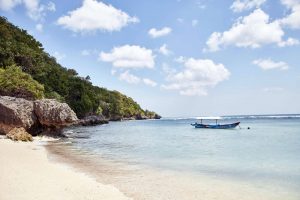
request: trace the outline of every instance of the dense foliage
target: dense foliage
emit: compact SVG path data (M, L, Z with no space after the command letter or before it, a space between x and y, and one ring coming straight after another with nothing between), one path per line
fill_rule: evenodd
M30 99L39 99L44 97L44 87L36 81L32 79L30 75L23 72L22 71L19 67L15 66L10 66L5 69L0 69L0 95L14 96L19 97Z
M93 86L89 80L89 77L84 78L79 76L74 69L68 69L63 67L57 62L55 58L46 53L43 48L41 43L37 41L30 35L26 31L19 28L8 22L6 18L0 16L0 68L4 69L8 66L15 65L20 66L23 72L30 74L32 78L44 86L44 91L45 97L58 99L60 101L68 103L78 116L78 117L82 117L93 114L102 114L108 118L113 119L118 119L134 117L155 116L155 113L143 110L133 99L124 95L117 91L110 91L104 88ZM34 98L39 98L42 96L38 95Z

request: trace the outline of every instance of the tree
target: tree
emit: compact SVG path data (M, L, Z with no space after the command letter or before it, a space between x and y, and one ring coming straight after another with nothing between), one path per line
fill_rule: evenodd
M23 72L22 72L21 68L14 65L10 66L5 68L7 69L0 69L0 95L3 95L19 97L29 99L40 99L44 97L44 86L40 84L36 81L32 79L30 75Z

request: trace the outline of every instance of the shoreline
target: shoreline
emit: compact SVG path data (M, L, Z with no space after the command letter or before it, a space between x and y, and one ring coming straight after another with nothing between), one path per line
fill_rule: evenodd
M50 161L45 147L40 143L38 139L31 143L14 142L8 139L0 139L0 159L2 164L0 166L0 200L8 200L12 199L16 200L49 199L65 199L67 200L96 199L126 200L130 199L120 192L117 188L112 185L102 184L84 173L79 172L62 162L58 163Z
M146 200L158 199L189 200L197 199L216 200L251 200L255 199L274 200L280 200L282 199L293 200L299 199L300 196L298 192L294 192L270 185L257 184L246 181L240 181L228 179L221 179L215 176L201 175L197 175L184 172L175 172L171 170L159 170L151 168L137 167L128 163L116 160L109 160L103 159L97 156L90 156L87 152L71 151L67 147L67 143L56 146L52 141L41 144L45 141L36 139L31 143L15 142L5 139L0 139L0 158L1 162L6 164L0 166L0 200L7 200L12 199L20 200L43 199L57 199L57 198L74 200L85 199L123 200L127 199Z
M59 145L53 144L46 147L47 151L52 155L54 160L58 162L63 162L79 171L84 172L93 177L97 180L106 184L111 184L115 186L124 194L128 197L138 200L166 199L181 200L205 199L208 200L251 200L255 199L274 200L279 200L283 199L292 200L298 200L300 196L297 191L287 190L284 188L257 182L253 182L246 180L237 180L202 174L195 174L188 172L182 172L170 170L157 169L149 166L141 166L119 160L110 160L76 150L68 148L64 145Z

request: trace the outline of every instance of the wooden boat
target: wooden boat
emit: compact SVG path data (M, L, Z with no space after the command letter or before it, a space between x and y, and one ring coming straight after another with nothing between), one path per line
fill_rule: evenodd
M199 118L196 118L200 120L200 123L194 122L196 123L190 124L196 128L202 128L219 129L232 129L236 127L241 123L239 122L238 122L227 124L218 124L218 120L222 118L218 117L203 117ZM203 125L202 120L205 119L215 120L217 122L214 124L204 124Z

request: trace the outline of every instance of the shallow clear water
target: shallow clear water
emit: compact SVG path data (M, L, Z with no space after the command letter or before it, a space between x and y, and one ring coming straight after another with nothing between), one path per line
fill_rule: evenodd
M80 127L67 129L65 133L72 138L67 140L72 142L69 146L74 149L89 155L97 156L111 160L123 161L132 166L142 166L152 167L158 169L164 169L218 177L222 177L267 183L287 187L295 190L300 189L300 115L293 115L291 116L267 116L263 117L251 116L227 117L222 123L241 121L241 130L239 127L229 130L195 129L190 124L196 121L193 119L164 119L158 120L136 121L112 122L106 125L91 127Z

